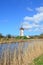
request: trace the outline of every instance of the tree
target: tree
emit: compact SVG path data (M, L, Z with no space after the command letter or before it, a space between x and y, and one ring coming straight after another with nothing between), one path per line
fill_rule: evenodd
M6 37L7 38L11 38L12 37L9 33Z
M39 34L41 35L38 37L43 38L43 34Z
M0 38L3 38L4 37L0 32Z

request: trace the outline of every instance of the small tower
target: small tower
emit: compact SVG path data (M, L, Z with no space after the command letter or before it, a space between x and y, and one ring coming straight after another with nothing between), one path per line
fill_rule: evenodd
M21 27L20 30L20 36L24 36L24 28Z

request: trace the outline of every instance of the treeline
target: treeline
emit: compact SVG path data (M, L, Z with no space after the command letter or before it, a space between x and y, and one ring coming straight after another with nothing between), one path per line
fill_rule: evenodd
M11 38L22 39L28 39L28 38L27 36L14 36L10 34L9 34L5 36L4 35L0 33L0 39L3 38ZM30 39L31 38L33 39L38 38L43 38L43 33L39 35L29 36Z
M43 38L43 34L38 35L30 36L30 38L35 38L33 39L37 38L40 39L41 38L42 39Z
M0 33L0 38L14 38L14 36L10 34L9 34L5 36L4 35Z

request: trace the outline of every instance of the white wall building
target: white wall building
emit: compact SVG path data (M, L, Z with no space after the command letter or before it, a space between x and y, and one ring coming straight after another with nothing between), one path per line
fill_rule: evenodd
M20 36L24 36L24 28L21 27L20 30Z

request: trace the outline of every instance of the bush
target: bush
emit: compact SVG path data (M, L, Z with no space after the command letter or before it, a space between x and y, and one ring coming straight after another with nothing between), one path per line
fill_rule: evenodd
M25 36L17 36L16 39L29 39Z

